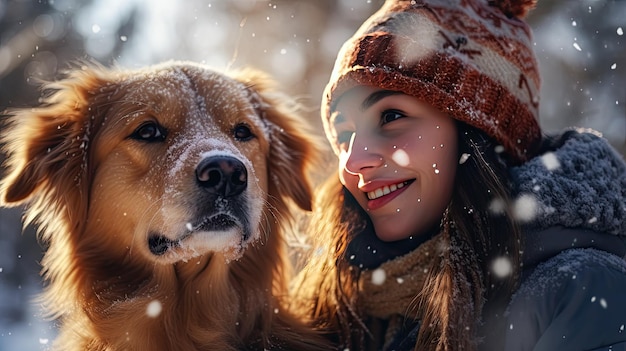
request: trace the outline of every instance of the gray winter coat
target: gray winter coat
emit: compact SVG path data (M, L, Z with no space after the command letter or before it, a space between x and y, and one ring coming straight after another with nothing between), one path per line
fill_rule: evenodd
M621 156L603 139L592 132L576 130L568 132L552 140L552 146L543 154L512 170L519 198L524 198L525 240L523 281L508 307L505 317L504 345L506 351L603 350L626 350L626 217L626 164Z

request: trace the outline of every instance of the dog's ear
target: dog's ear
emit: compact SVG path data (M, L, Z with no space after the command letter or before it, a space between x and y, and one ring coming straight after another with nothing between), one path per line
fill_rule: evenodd
M292 199L299 207L305 210L312 210L312 191L313 183L311 178L321 163L322 152L326 149L320 136L314 133L309 123L301 114L301 108L294 99L278 91L274 86L274 81L262 72L251 70L246 70L239 79L249 87L250 97L255 105L258 112L266 124L270 139L270 153L268 159L270 190L275 190L274 194L278 194L283 197Z
M82 204L72 204L74 209L86 209L86 204L78 198L87 196L87 166L90 126L90 121L95 113L90 107L89 101L100 83L97 75L88 69L74 71L63 80L43 86L48 94L37 108L27 108L8 111L6 126L3 130L2 139L7 156L6 164L7 172L4 179L0 180L0 204L9 207L31 202L36 206L54 203L59 205L59 199L66 201L78 201Z

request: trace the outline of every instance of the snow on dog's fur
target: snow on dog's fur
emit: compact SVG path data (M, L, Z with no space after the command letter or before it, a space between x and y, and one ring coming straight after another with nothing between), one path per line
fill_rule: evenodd
M292 220L290 203L310 210L311 185L306 175L320 145L289 106L288 99L274 90L269 77L251 70L230 73L218 72L193 63L172 62L137 70L108 69L94 64L75 69L64 79L46 86L48 95L39 107L9 111L9 122L3 129L8 172L0 184L2 206L26 205L25 222L37 224L40 238L47 248L42 264L47 286L42 300L51 317L59 319L60 329L54 348L61 350L158 350L319 349L318 336L287 311L284 300L289 270L284 238Z

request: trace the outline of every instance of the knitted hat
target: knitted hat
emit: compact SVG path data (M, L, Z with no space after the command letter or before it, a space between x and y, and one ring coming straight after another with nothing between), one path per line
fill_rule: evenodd
M533 156L541 138L541 132L538 122L539 90L540 80L538 66L532 47L532 35L530 27L522 20L537 0L387 0L380 10L370 17L340 50L332 75L324 93L321 109L325 131L329 132L328 117L339 96L356 85L371 85L404 93L428 103L459 120L482 130L496 140L516 161L524 161Z

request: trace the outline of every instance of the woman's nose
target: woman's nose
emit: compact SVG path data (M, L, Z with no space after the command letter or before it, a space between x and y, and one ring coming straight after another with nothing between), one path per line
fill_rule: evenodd
M344 154L343 167L347 173L353 174L353 175L365 172L369 169L374 169L381 166L383 163L383 159L381 155L376 152L376 148L370 138L362 137L357 136L357 133L354 133L351 138L348 150Z

